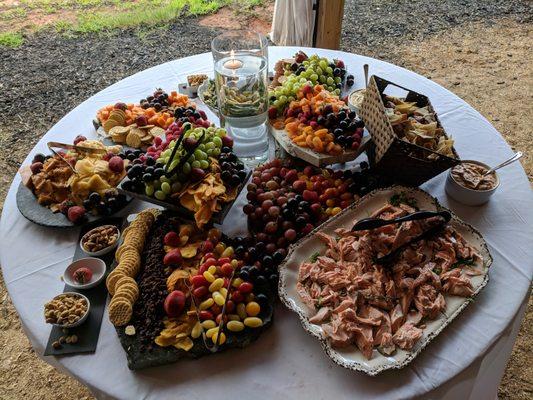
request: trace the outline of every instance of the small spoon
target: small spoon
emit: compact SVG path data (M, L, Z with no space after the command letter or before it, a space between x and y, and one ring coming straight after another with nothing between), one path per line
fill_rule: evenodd
M486 176L501 168L510 164L518 160L523 156L523 152L518 151L518 152L508 159L500 164L490 169L483 174L483 176Z
M368 80L369 66L368 64L364 64L363 66L365 79L365 89L368 85Z

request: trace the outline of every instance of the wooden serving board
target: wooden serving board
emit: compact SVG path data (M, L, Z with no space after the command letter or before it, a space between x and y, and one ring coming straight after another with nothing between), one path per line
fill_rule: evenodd
M286 130L280 130L275 128L269 124L270 131L272 135L283 149L292 156L299 158L317 167L321 167L338 163L344 163L356 159L359 155L365 151L371 139L367 131L365 129L365 134L362 139L360 146L357 150L349 150L337 155L331 155L317 152L311 149L302 147L295 144L290 138Z

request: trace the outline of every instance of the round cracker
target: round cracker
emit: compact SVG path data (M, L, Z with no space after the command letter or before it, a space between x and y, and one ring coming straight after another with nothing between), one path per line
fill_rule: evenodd
M116 326L121 326L127 324L130 320L132 315L133 309L132 304L125 300L121 299L117 299L116 301L111 301L109 308L109 318L112 323Z

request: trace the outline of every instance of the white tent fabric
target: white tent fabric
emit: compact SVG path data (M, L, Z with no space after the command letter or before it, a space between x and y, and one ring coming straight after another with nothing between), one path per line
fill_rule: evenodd
M313 6L314 0L276 0L275 2L272 26L272 31L270 35L271 40L276 44L282 46L304 46L309 47L313 46L313 37L315 12L313 10Z
M444 192L444 173L421 186L442 203L479 230L486 239L494 259L488 284L475 300L407 367L372 377L337 366L326 356L318 342L303 330L297 316L278 304L273 325L254 343L245 349L234 350L192 361L183 361L172 365L135 372L128 370L125 353L105 312L96 352L55 358L50 356L42 359L86 384L98 398L139 399L285 399L471 399L495 399L499 383L513 346L527 302L533 273L533 192L521 164L515 163L499 171L501 186L488 204L480 207L466 207L452 200ZM21 179L17 176L10 187L0 221L0 262L5 283L26 332L37 354L42 356L50 331L42 313L44 303L64 289L60 277L72 259L78 238L78 231L48 229L26 221L17 209L15 194ZM436 83L405 69L374 59L344 52L293 47L270 47L269 55L270 62L291 56L298 50L344 60L348 70L355 75L356 87L362 87L364 63L369 64L372 73L429 96L446 130L456 139L456 148L462 159L477 159L494 166L514 153L491 124L468 104ZM46 141L71 141L76 134L96 137L91 120L99 108L117 101L137 101L158 86L170 90L190 74L201 73L213 75L212 54L205 53L162 64L138 73L112 85L83 102L58 122L38 143L25 160L26 165L36 152L47 152ZM246 234L246 220L241 208L247 202L244 189L221 227L229 235ZM122 213L129 214L150 205L136 201ZM210 120L217 123L216 117L207 110Z

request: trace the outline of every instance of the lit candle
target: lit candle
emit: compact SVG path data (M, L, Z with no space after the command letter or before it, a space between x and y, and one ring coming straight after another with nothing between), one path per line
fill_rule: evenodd
M225 62L224 65L225 68L234 70L237 69L241 68L243 64L240 60L236 59L234 55L234 50L231 50L230 54L231 58L231 59Z

